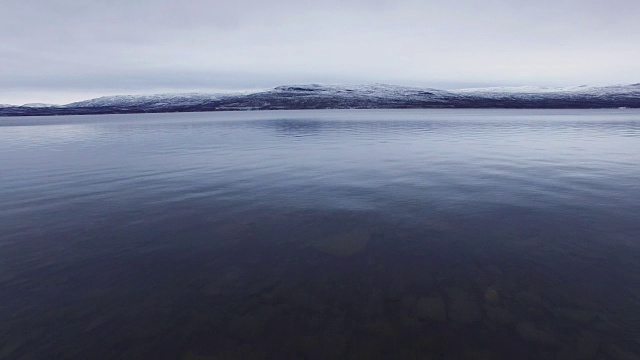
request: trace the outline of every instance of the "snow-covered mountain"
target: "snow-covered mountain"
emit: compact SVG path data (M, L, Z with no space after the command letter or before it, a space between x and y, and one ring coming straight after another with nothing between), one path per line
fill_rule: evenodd
M600 86L580 86L560 88L528 87L500 87L446 90L428 88L397 86L381 84L365 85L331 85L313 84L280 86L263 91L219 94L191 93L143 95L128 95L108 96L62 105L33 104L20 106L0 106L0 115L10 116L29 115L100 114L117 113L176 112L242 110L311 109L342 109L353 108L357 109L396 108L617 108L621 107L640 108L640 83L628 85Z
M45 108L57 106L53 104L39 103L28 103L20 106L23 106L21 107L38 108Z
M217 100L225 96L224 94L190 93L177 93L173 94L132 95L123 95L107 96L71 103L63 106L68 107L110 107L114 106L121 107L139 107L141 106L153 108L159 108L171 104L181 104L185 105L194 104L200 104L205 102Z
M639 84L604 86L591 86L585 85L566 87L540 87L530 86L508 87L497 87L475 88L470 88L454 90L455 92L466 93L504 94L537 94L560 93L589 93L596 94L615 93L633 91L637 86L636 90L640 90L640 82Z
M515 87L499 87L477 88L464 89L454 90L455 93L494 98L526 98L563 97L579 98L588 97L635 97L640 96L640 83L628 85L596 86L591 86L585 85L569 87L533 87L529 86Z
M352 97L391 98L437 96L450 96L452 93L442 90L427 88L411 87L382 84L360 85L329 85L312 84L308 85L299 85L279 86L270 91L271 93L288 95L306 93L313 96L329 96Z

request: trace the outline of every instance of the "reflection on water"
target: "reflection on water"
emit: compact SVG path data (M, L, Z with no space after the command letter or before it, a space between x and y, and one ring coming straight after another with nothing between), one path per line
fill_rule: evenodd
M455 359L637 359L640 352L640 166L640 113L636 111L413 110L409 111L331 111L220 113L0 119L0 359L44 358L323 359L331 358Z

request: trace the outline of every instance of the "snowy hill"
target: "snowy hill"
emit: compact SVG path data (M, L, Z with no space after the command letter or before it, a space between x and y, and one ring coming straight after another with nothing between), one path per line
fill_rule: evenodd
M596 97L619 96L635 97L640 96L640 82L639 84L604 86L589 86L585 85L570 87L560 87L558 88L525 86L521 87L500 87L478 88L453 90L457 93L463 94L487 97L515 97L519 98L528 97L537 97L537 98L554 96L563 97Z
M29 103L27 104L21 105L22 107L35 108L45 108L57 106L52 104L38 103Z
M617 108L621 107L640 108L640 83L628 85L600 86L582 86L559 88L529 87L499 87L447 90L379 84L367 85L330 85L312 84L279 86L269 90L245 93L210 94L202 93L160 94L150 95L126 95L108 96L62 105L33 104L20 106L0 106L0 115L9 116L32 115L99 114L119 113L174 112L249 110L316 109L382 109L405 108Z
M271 92L275 93L292 94L308 93L310 95L336 96L349 97L367 97L390 98L433 96L445 96L451 94L446 91L428 88L410 87L398 86L382 84L362 85L334 85L330 86L315 84L309 85L299 85L281 86L274 88Z
M193 93L179 93L175 94L164 94L142 95L125 95L107 96L73 103L65 105L65 107L107 107L111 106L126 107L161 107L173 104L182 104L186 105L193 104L200 104L206 102L220 99L224 95L215 94Z

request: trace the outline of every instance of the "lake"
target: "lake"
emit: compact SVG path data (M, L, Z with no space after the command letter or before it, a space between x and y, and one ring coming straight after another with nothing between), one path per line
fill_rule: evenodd
M0 118L0 359L523 359L638 359L640 350L640 110L464 110L322 110Z

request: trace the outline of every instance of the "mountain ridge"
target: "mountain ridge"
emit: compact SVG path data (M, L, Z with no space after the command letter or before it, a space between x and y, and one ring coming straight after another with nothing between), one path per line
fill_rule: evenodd
M227 93L173 93L142 95L122 95L106 96L60 105L38 104L12 105L0 105L0 116L17 116L146 113L212 111L268 110L335 109L397 109L420 108L619 108L640 108L640 83L625 85L593 86L585 85L559 88L537 87L497 87L444 90L432 88L389 85L385 84L352 85L297 84L279 86L262 91Z

